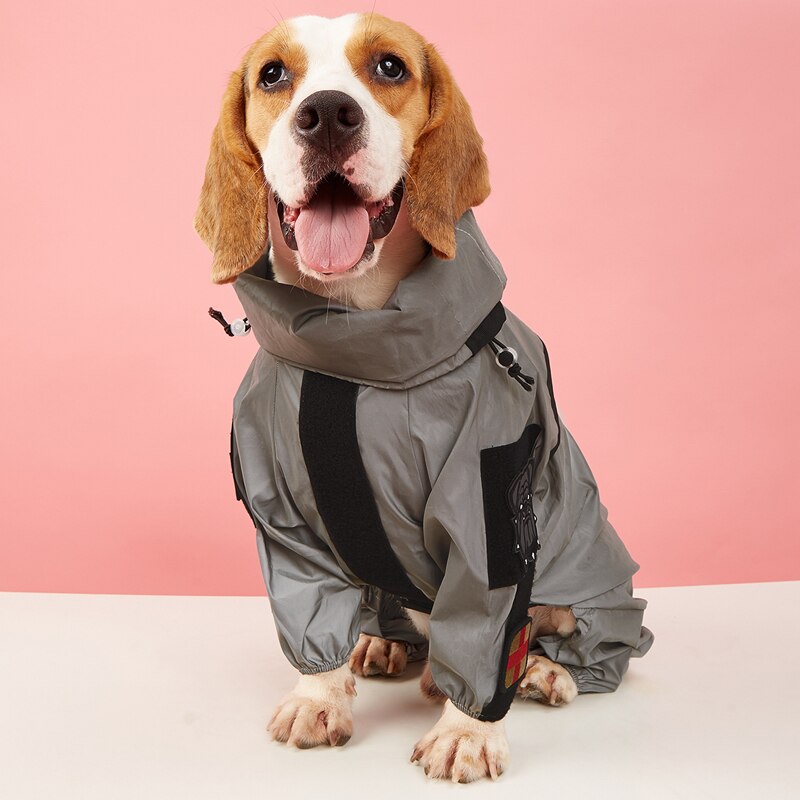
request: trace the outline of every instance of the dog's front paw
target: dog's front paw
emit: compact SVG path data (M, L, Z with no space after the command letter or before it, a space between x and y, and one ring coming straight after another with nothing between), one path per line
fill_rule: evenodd
M405 671L407 664L407 648L405 643L383 639L362 633L350 658L349 665L351 670L356 674L363 677L368 677L377 675L398 676Z
M574 700L578 693L576 684L569 672L562 666L546 658L539 656L533 656L529 661L526 673L519 685L517 692L523 699L533 699L548 705L557 706L566 704Z
M465 783L488 777L495 779L502 773L509 758L508 745L502 721L486 722L472 718L460 711L448 700L440 720L415 746L411 761L420 763L428 777L451 780L455 782Z
M324 744L339 746L346 744L352 736L353 724L351 709L352 697L356 695L354 679L346 666L330 672L301 676L296 687L277 707L266 729L274 740L304 749Z

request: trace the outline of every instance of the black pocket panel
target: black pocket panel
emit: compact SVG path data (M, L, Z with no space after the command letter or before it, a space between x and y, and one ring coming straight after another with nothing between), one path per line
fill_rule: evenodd
M480 452L482 490L487 548L488 577L490 589L519 584L526 567L525 558L530 556L530 552L520 551L520 537L525 550L531 525L535 536L535 517L531 518L532 508L512 509L510 502L511 497L520 495L509 490L522 484L520 478L531 474L533 448L542 429L537 424L530 424L525 429L520 439L512 443L484 449ZM524 491L518 500L531 504L531 499ZM534 541L532 545L534 554L538 543ZM531 495L533 486L529 486Z

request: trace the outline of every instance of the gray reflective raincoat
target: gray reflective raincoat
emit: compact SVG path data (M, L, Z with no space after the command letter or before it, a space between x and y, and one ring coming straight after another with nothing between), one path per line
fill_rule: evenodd
M653 637L641 624L645 602L631 597L631 577L638 568L609 523L589 467L557 413L547 351L540 338L500 305L506 278L469 210L457 224L457 257L445 263L430 254L379 310L352 310L268 278L262 261L239 277L235 285L260 347L234 399L231 456L236 489L256 526L262 567L282 650L302 674L331 670L346 663L361 631L406 641L418 650L421 641L399 606L430 613L429 662L436 685L465 713L484 720L501 719L509 708L531 646L569 668L581 692L614 690L632 657L645 654ZM547 636L531 642L527 608L533 603L571 606L578 628L570 637Z

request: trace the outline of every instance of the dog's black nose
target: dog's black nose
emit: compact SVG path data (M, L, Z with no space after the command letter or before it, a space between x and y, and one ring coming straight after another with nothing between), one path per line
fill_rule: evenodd
M326 90L313 93L303 101L296 112L295 127L298 134L314 146L333 155L334 150L350 143L353 138L363 128L364 113L360 105L350 96L340 91Z

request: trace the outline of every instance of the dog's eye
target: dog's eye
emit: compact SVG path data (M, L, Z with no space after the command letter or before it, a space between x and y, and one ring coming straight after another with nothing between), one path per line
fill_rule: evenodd
M405 76L406 72L405 65L399 57L392 55L385 55L380 60L376 66L375 71L378 76L392 80L400 80Z
M263 88L268 88L273 87L277 84L288 79L288 75L286 69L282 63L278 62L270 62L264 66L261 70L259 78L259 85Z

